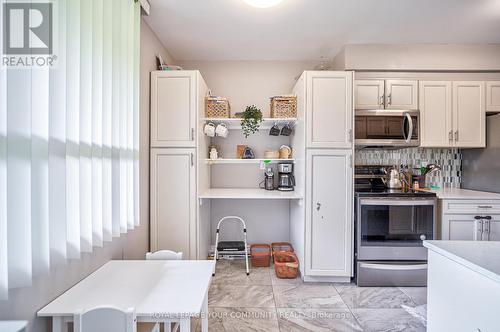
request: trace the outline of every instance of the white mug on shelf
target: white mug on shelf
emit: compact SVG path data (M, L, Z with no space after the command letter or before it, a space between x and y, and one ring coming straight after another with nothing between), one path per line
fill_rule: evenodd
M225 138L229 135L228 134L229 131L226 124L225 123L222 123L218 124L215 130L215 132L217 135L218 136Z
M214 147L212 147L209 154L211 160L217 160L218 158L218 152L216 148Z
M292 149L288 146L284 145L282 145L279 150L279 158L282 159L288 159L290 158L292 153Z
M210 137L214 137L215 136L215 132L216 128L214 124L211 122L207 122L204 127L204 131L205 135L206 135Z

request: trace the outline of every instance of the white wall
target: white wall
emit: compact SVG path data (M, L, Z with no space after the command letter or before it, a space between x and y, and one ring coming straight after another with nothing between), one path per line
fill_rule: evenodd
M213 94L227 97L230 101L232 114L244 111L246 106L254 104L263 111L264 116L269 116L269 97L282 94L290 94L298 76L305 70L312 69L318 62L271 61L182 61L178 63L185 69L196 69L200 70L202 75Z
M409 71L496 71L500 70L500 44L470 44L466 45L446 44L432 44L391 45L371 44L351 44L345 46L342 51L338 54L334 61L335 69L344 70L386 70Z
M500 115L496 115L487 117L487 149L471 149L463 151L463 181L462 186L463 188L488 191L500 193L500 178L498 175L500 168Z
M156 35L143 18L141 21L141 46L140 79L140 135L139 139L140 153L139 159L140 169L140 184L139 188L140 208L140 219L147 228L141 237L141 246L149 249L149 217L150 205L149 201L150 193L150 123L150 73L157 69L156 59L156 55L161 54L162 58L168 63L176 62L161 43Z
M36 318L36 312L55 298L108 261L112 259L143 259L145 254L149 249L149 72L155 69L155 60L154 56L157 52L161 52L165 58L169 59L167 52L147 25L143 21L141 27L141 58L140 141L141 207L141 212L140 216L141 226L115 239L110 243L105 243L104 248L95 248L92 254L82 253L81 260L70 260L63 266L52 267L49 274L35 278L31 287L12 289L9 293L9 300L0 302L0 320L26 320L30 321L29 331L40 332L50 331L50 320L45 318Z

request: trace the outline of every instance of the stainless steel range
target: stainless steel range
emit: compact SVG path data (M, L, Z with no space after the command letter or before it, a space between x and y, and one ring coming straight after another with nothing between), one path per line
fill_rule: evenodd
M425 286L427 281L427 251L422 245L423 240L435 239L435 228L437 199L434 193L419 191L407 191L387 189L384 185L386 172L383 166L356 166L356 183L355 187L356 197L356 240L356 281L359 286Z

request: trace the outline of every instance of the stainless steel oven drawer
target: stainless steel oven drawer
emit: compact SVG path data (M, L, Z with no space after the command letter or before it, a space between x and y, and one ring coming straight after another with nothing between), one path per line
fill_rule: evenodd
M406 261L404 260L413 261L422 261L427 260L427 248L423 247L421 243L410 246L367 246L358 244L357 259L363 261L367 260L376 261Z
M427 261L357 261L357 271L356 282L358 286L389 287L406 287L427 286Z

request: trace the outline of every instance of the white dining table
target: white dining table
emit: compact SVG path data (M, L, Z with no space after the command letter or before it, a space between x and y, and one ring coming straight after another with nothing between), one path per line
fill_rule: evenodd
M207 260L145 261L115 260L107 263L54 300L36 313L40 317L52 317L52 332L59 332L67 331L67 323L72 322L74 313L96 307L109 306L124 310L134 308L138 322L157 322L162 323L179 322L181 332L189 332L191 327L190 320L194 317L200 317L203 332L208 332L208 292L216 262Z

